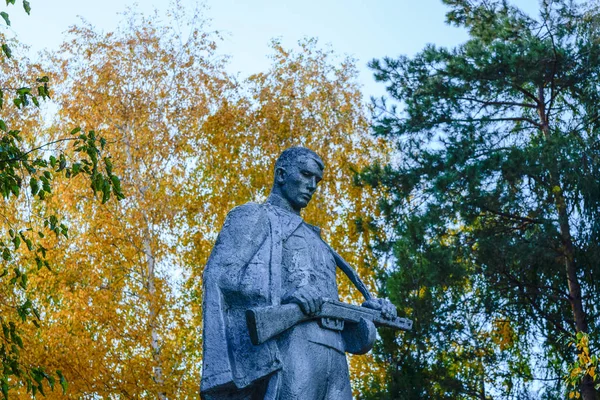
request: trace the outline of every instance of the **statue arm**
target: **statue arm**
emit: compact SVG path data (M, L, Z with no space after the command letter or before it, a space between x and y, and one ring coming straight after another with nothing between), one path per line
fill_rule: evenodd
M338 253L329 246L334 258L337 265L344 273L350 280L364 297L366 301L372 301L373 297L365 284L360 278L358 274Z
M332 253L337 265L348 277L361 293L365 299L363 306L369 308L382 311L382 313L386 318L393 319L397 317L397 311L394 305L388 299L377 298L373 297L364 283L360 278L355 270L336 252L330 247Z

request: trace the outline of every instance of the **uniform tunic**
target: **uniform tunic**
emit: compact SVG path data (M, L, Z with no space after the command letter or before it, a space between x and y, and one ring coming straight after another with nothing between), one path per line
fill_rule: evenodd
M278 345L282 353L283 368L278 399L290 400L297 399L316 400L325 399L336 400L351 399L351 391L347 363L340 331L322 328L316 319L299 324L280 336ZM336 279L336 263L329 248L321 239L319 229L302 221L283 243L281 284L283 302L299 288L309 285L317 289L323 298L339 300ZM298 218L298 216L282 209L276 209L285 227L287 218Z

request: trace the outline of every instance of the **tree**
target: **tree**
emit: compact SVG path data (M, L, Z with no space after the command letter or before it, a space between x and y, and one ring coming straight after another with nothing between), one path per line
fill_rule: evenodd
M361 188L353 185L354 174L375 159L386 160L387 148L383 142L368 136L368 121L359 86L356 81L357 71L353 59L339 59L332 50L319 48L316 38L299 41L298 50L285 49L278 40L272 42L272 65L268 71L255 74L241 82L237 82L222 99L219 109L204 123L203 132L208 148L192 174L191 181L197 183L185 189L195 201L190 206L188 217L190 230L183 243L186 247L185 260L191 271L187 284L190 305L197 320L194 324L198 329L196 336L200 336L201 300L201 274L213 244L229 210L248 201L263 202L272 187L274 161L284 149L296 145L308 146L323 158L326 173L310 205L303 213L305 220L322 228L323 238L356 268L371 290L375 289L373 277L378 264L372 253L372 232L364 228L372 221L362 213L377 214L375 192L369 188ZM381 371L373 369L370 355L351 358L351 375L357 388L365 381L379 381ZM340 294L345 301L362 302L362 296L340 272L338 279Z
M450 8L446 22L468 29L470 40L452 50L431 45L412 58L375 60L370 64L377 80L386 83L389 97L399 103L390 105L385 99L376 102L375 134L388 139L400 151L395 165L373 166L362 174L366 182L386 190L383 208L392 238L380 244L381 251L392 253L395 267L382 277L387 290L401 308L412 311L417 327L407 346L396 347L390 335L383 342L379 355L389 369L387 392L396 394L414 376L414 397L455 398L532 397L531 381L543 386L549 399L568 391L562 381L569 365L584 350L567 345L574 333L589 334L589 351L598 354L599 274L598 252L599 218L598 75L600 71L599 16L595 10L560 0L543 3L537 20L504 1L443 0ZM577 389L585 399L596 399L595 373L585 375Z
M57 134L52 141L44 133L42 117L39 109L42 101L50 97L49 77L22 55L24 46L15 39L9 39L2 33L0 40L2 51L2 64L0 68L0 159L0 190L4 203L0 225L0 251L2 255L0 290L0 323L2 330L0 341L0 360L2 364L0 375L0 387L4 398L8 398L9 390L21 387L32 395L44 391L44 382L53 389L57 380L64 389L66 382L60 370L49 371L45 362L30 362L29 349L24 344L35 332L26 332L31 325L38 326L40 315L26 283L42 268L52 268L46 256L48 249L45 235L67 236L68 228L57 216L40 212L46 207L48 198L56 186L52 180L58 176L72 178L78 175L88 175L93 193L101 193L103 202L107 201L113 192L120 199L119 180L103 161L104 140L91 131L84 134L75 124L67 130L68 134ZM74 156L70 158L56 146L67 143L76 149ZM0 15L6 24L10 25L9 13L2 11ZM29 14L31 8L29 2L23 0L23 8ZM9 0L7 6L16 4L14 0Z
M189 199L180 195L182 188L190 184L187 169L201 159L196 142L201 140L201 124L211 112L225 79L221 75L222 60L215 56L213 35L205 31L198 13L185 10L175 3L163 21L158 14L148 17L130 10L116 32L102 33L85 23L69 29L70 40L52 58L53 76L57 83L55 99L59 106L57 127L77 121L86 128L94 125L113 147L112 162L123 178L121 187L128 197L120 203L95 208L84 186L65 183L65 190L53 199L53 206L73 219L70 246L55 254L57 267L54 274L46 273L34 282L40 307L49 317L42 320L42 331L31 345L36 348L36 357L48 359L60 366L69 381L69 396L76 398L83 396L109 396L171 398L175 396L192 397L198 392L199 366L196 339L185 335L190 332L188 315L179 297L182 272L178 254L178 236L186 232L179 222Z
M329 241L357 266L367 281L371 273L370 233L354 223L362 211L376 212L375 199L369 189L352 186L353 172L366 166L373 155L384 158L386 146L368 135L368 126L352 60L339 60L329 51L320 50L314 40L302 43L298 52L288 51L275 42L272 69L241 81L225 74L223 60L216 51L216 35L208 31L201 15L176 6L166 15L141 16L130 10L116 32L100 33L86 23L72 28L69 39L53 59L59 115L57 127L77 121L85 128L94 125L114 150L112 159L127 197L118 204L108 203L96 209L85 186L62 180L60 195L51 197L52 207L72 220L68 246L53 251L54 273L46 271L31 282L42 317L40 333L26 345L34 349L30 357L58 364L69 383L68 397L196 398L199 389L202 341L201 278L203 267L227 212L237 204L264 200L272 182L271 171L276 157L284 148L294 144L306 144L321 154L328 166L323 189L306 217L324 228ZM367 380L364 358L353 362ZM345 282L342 294L348 299L356 296Z

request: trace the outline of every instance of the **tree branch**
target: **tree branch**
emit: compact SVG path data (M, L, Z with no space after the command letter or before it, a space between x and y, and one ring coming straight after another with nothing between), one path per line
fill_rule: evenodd
M472 119L455 119L443 121L444 122L450 122L454 121L459 122L500 122L513 121L528 122L540 129L542 128L542 125L538 123L534 120L530 118L524 117L505 117L503 118L490 118L484 119L486 118Z
M540 104L540 100L536 97L532 93L521 87L517 85L513 85L514 88L519 91L527 97L531 99L539 106Z
M539 224L544 224L546 221L524 217L516 215L510 214L495 210L493 210L485 206L480 206L480 208L487 212L497 215L501 216L508 219L521 221L530 223Z
M8 158L4 159L0 159L0 162L23 161L25 160L22 157L27 155L33 152L41 149L48 146L62 142L76 140L79 138L73 137L70 138L65 138L46 143L35 148L33 148L25 152L19 157Z
M474 98L466 97L460 97L457 99L461 100L472 101L484 104L484 105L505 106L515 106L532 108L536 108L538 106L533 104L527 103L518 102L502 101L490 101L482 100Z

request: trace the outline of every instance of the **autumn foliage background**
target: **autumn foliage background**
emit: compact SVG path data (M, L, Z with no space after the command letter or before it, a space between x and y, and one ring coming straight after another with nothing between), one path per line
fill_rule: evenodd
M103 33L84 23L72 26L61 49L48 55L47 62L36 66L16 52L12 56L39 75L48 75L52 84L51 98L56 112L33 109L21 117L28 125L21 126L42 142L55 142L77 126L84 132L92 130L105 141L113 173L119 177L124 198L100 204L87 179L54 177L52 192L42 202L30 197L22 214L12 214L7 203L4 227L19 226L20 219L32 224L48 215L57 215L69 233L45 237L47 268L28 267L32 272L25 288L5 287L6 292L15 296L28 295L39 317L19 323L23 344L20 362L26 366L42 366L50 377L57 369L65 377L64 390L57 384L51 391L49 378L42 379L46 398L198 398L202 345L201 278L204 265L228 210L249 201L264 201L270 189L274 161L284 148L294 145L309 146L323 157L328 169L316 199L304 215L307 220L324 228L326 239L356 267L374 291L373 268L377 263L369 247L371 233L359 225L370 223L363 215L377 215L374 191L352 185L354 173L376 159L386 161L386 145L368 134L367 111L357 83L353 60L339 57L313 39L302 40L296 49L286 49L273 40L271 68L242 80L225 73L225 59L217 51L219 36L210 30L199 13L174 6L167 16L145 16L129 10L117 31ZM367 356L352 359L355 379L377 380ZM45 157L60 151L76 160L71 142L61 142L42 148ZM340 292L347 301L360 297L341 276ZM15 386L9 395L28 398L27 387ZM28 265L30 256L23 251L10 262Z

